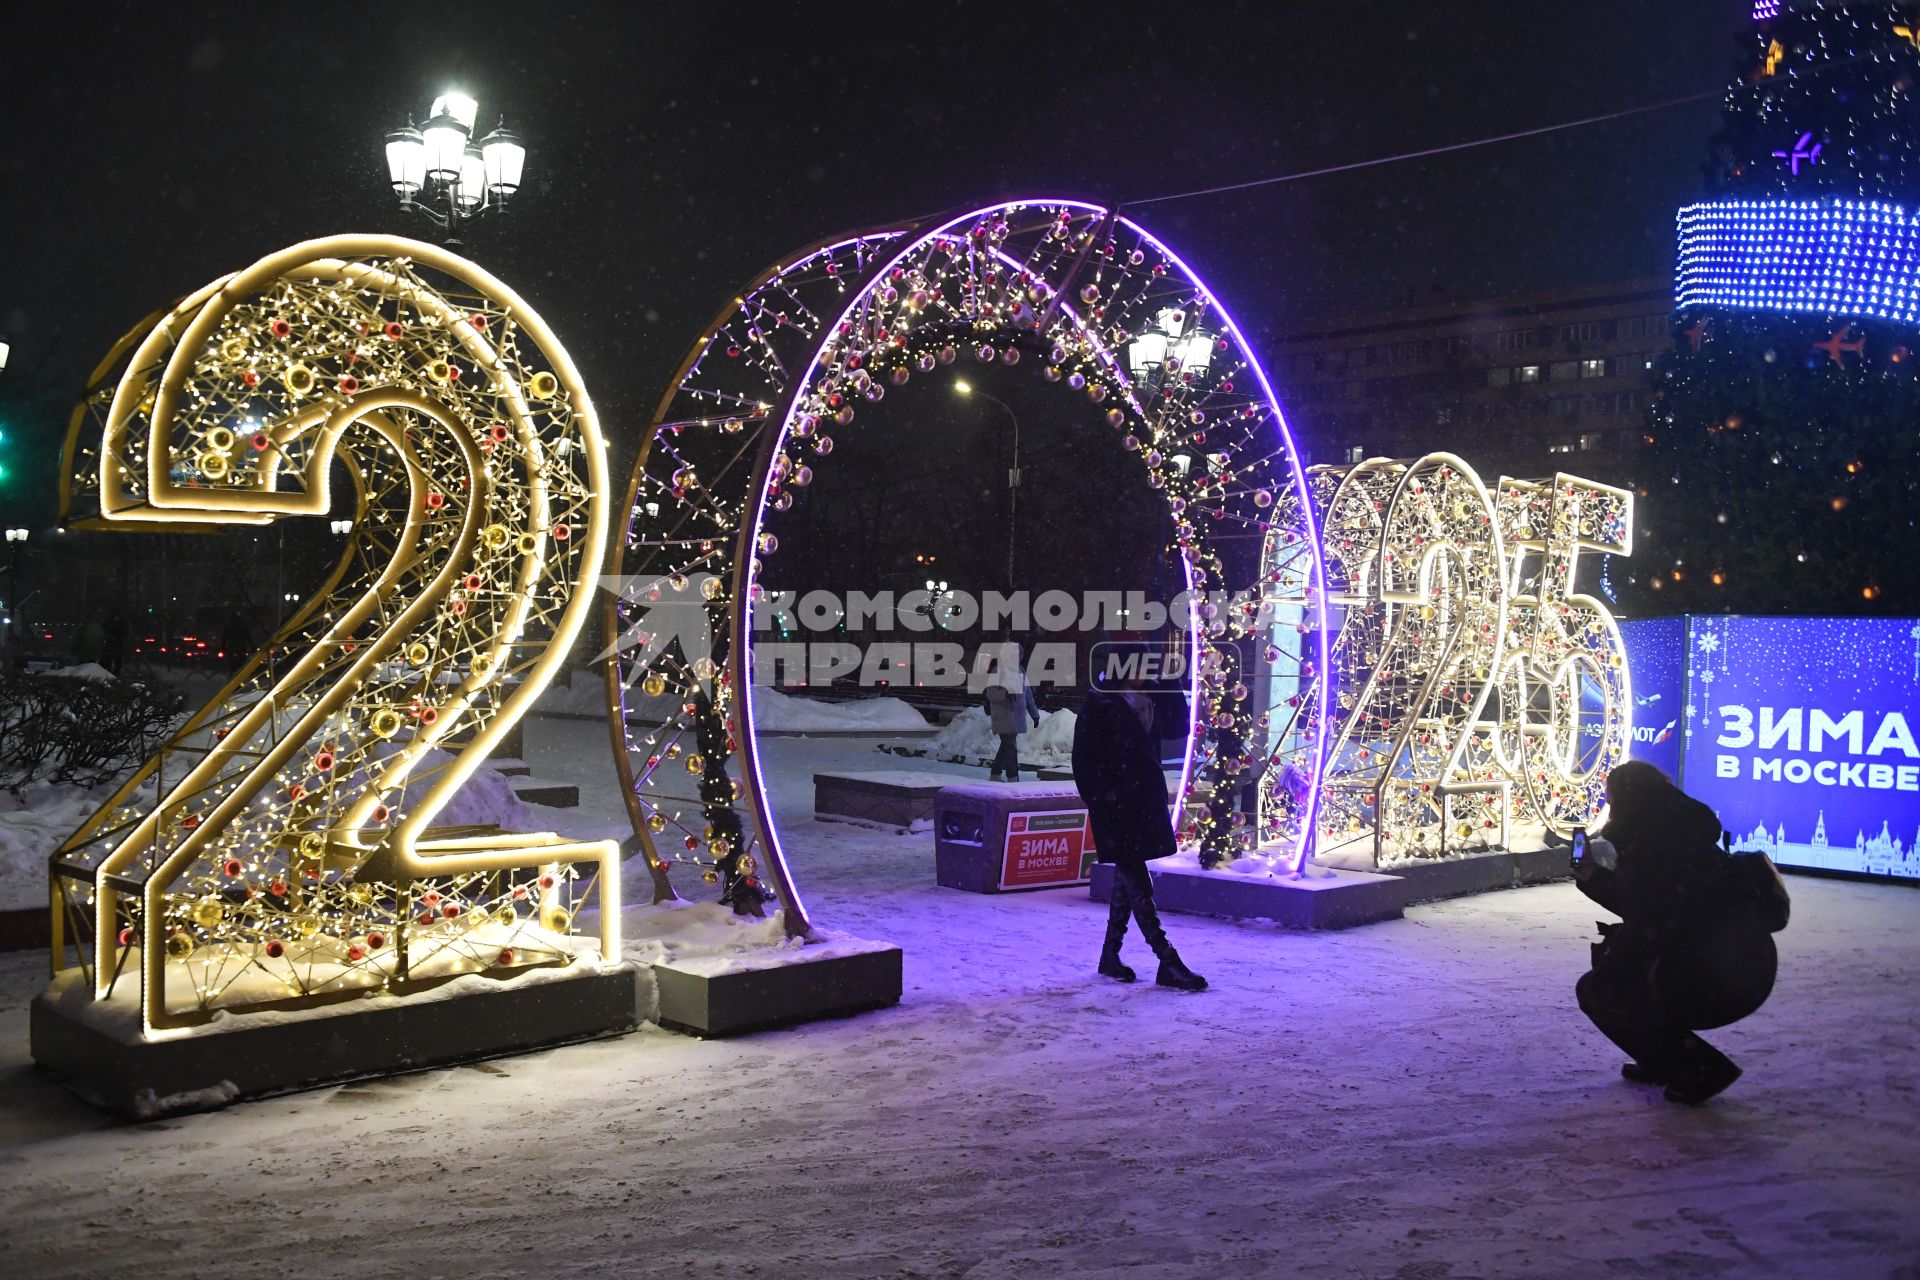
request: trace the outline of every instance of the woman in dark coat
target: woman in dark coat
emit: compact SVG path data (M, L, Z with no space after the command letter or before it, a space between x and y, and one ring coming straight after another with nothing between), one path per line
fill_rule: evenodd
M1175 853L1175 839L1167 804L1165 775L1161 771L1156 698L1135 688L1109 692L1095 688L1087 697L1076 720L1072 758L1075 783L1087 808L1099 860L1115 864L1107 930L1097 972L1124 982L1135 982L1137 974L1119 958L1130 915L1159 959L1158 984L1188 990L1203 990L1207 982L1187 968L1168 940L1158 918L1147 862Z
M1663 1085L1668 1100L1697 1105L1727 1088L1742 1074L1739 1068L1695 1032L1727 1025L1757 1011L1772 989L1778 959L1768 927L1734 890L1717 817L1712 809L1686 795L1653 765L1630 761L1608 777L1609 821L1574 872L1581 891L1622 918L1618 925L1602 925L1603 941L1594 947L1594 966L1576 985L1580 1007L1603 1033L1633 1058L1621 1071L1631 1081ZM1602 865L1611 845L1614 865Z

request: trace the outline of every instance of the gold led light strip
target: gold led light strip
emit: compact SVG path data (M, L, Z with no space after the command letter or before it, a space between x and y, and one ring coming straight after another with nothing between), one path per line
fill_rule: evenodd
M602 957L617 956L619 903L615 844L484 830L431 832L431 821L550 682L585 620L605 545L605 449L589 398L563 348L534 312L485 271L431 246L385 237L343 237L295 246L189 296L126 352L97 453L99 520L143 529L217 526L328 512L334 463L354 475L358 509L351 543L327 585L237 677L53 857L56 921L92 915L96 994L104 996L137 951L149 1028L217 1007L307 1000L475 970L572 961L577 910L597 897Z

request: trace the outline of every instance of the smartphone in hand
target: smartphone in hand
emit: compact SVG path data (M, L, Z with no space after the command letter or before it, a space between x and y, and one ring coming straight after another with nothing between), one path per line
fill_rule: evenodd
M1571 851L1570 864L1577 869L1582 865L1587 855L1588 845L1588 834L1585 827L1574 828L1571 840Z

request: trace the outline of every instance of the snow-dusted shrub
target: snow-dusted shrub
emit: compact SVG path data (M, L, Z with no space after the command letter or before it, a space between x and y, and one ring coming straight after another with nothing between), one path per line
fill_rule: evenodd
M181 691L162 684L44 674L0 676L0 788L18 795L27 786L38 783L77 783L92 787L148 757L178 723L184 700Z

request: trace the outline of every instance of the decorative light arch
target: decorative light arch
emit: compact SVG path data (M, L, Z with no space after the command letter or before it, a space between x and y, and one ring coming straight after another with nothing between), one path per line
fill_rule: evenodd
M758 909L762 869L795 935L811 927L767 806L754 739L752 625L764 559L778 552L770 516L790 507L832 445L832 432L895 386L963 357L1012 365L1033 358L1045 377L1100 404L1167 502L1194 607L1187 632L1195 691L1176 819L1183 843L1214 863L1263 840L1310 842L1327 697L1321 557L1302 465L1269 380L1240 330L1204 283L1166 244L1116 210L1081 200L1015 200L827 239L773 265L719 312L687 356L658 407L633 472L607 612L609 722L630 815L654 876L656 897L671 896L670 867L693 863L739 911ZM1239 795L1268 771L1290 764L1310 783L1290 819L1246 820ZM1262 711L1241 649L1266 634L1265 672L1305 695ZM1235 572L1210 543L1213 529L1266 534L1267 562ZM1256 581L1265 593L1306 602L1286 633L1262 633ZM1126 351L1155 324L1182 341L1151 341L1141 380L1130 375Z

